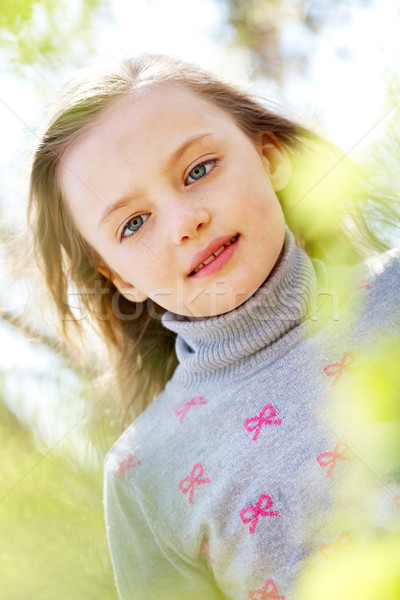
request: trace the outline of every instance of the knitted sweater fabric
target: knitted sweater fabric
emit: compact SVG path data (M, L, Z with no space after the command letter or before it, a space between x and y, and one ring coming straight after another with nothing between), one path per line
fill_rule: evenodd
M274 272L251 298L231 312L211 318L192 320L169 313L163 315L163 325L177 334L176 345L179 366L161 394L124 433L109 452L105 462L105 511L108 537L118 590L122 600L212 600L222 598L237 600L270 598L291 600L298 597L298 585L308 560L315 572L338 553L345 552L391 526L400 506L400 487L395 475L393 447L381 445L382 436L375 435L383 423L350 416L346 412L353 401L362 406L363 372L385 355L391 343L398 344L400 335L398 299L400 276L400 252L394 249L359 266L327 269L321 262L309 259L296 245L292 234L287 230L283 256ZM397 413L394 401L391 415Z

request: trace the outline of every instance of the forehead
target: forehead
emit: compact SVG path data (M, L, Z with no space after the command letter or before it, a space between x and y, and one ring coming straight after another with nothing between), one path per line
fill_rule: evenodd
M139 143L146 143L158 138L158 142L162 142L163 135L172 145L176 138L180 138L187 130L210 126L225 129L236 125L230 114L210 101L196 94L184 86L173 83L158 83L145 86L117 100L109 106L95 123L87 127L74 144L69 155L73 153L80 148L97 145L99 141L106 139L110 142L120 142L129 135L132 140L137 139Z
M96 122L85 129L65 154L60 170L60 182L68 202L73 204L80 201L90 191L93 196L101 195L107 201L116 194L116 182L121 190L132 184L132 172L137 175L146 169L157 167L163 161L167 161L172 152L193 135L208 133L234 141L243 141L243 133L235 124L230 114L181 85L168 83L150 85L116 100L101 116Z

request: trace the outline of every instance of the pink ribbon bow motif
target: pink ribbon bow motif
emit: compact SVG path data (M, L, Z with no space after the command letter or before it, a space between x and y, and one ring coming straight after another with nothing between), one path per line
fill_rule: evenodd
M211 558L210 553L209 544L209 540L207 539L205 539L202 545L200 550L200 554L206 556L211 563L215 563L215 561Z
M208 403L207 402L207 400L203 400L204 396L200 396L198 397L193 397L188 401L184 403L180 406L178 407L174 410L174 414L179 417L179 421L182 421L184 417L187 413L190 407Z
M273 419L276 415L276 411L272 404L268 404L263 407L259 415L248 419L244 422L244 426L246 430L250 433L255 432L253 437L253 441L256 441L259 435L263 425L278 425L282 423L282 418ZM266 417L265 414L268 410L270 412Z
M326 559L336 559L340 553L344 551L348 551L352 549L353 541L352 537L348 531L343 531L335 542L321 545L319 549L322 555Z
M329 377L335 377L331 385L333 386L337 385L339 379L342 374L345 370L353 371L356 367L352 366L356 358L353 353L347 351L343 356L339 362L335 362L325 366L323 370L325 374Z
M368 284L366 278L362 278L351 290L351 292L356 290L365 288L369 288L371 287L369 283Z
M140 464L141 464L141 460L134 461L134 455L130 453L127 453L120 462L119 466L114 469L114 475L119 476L123 480L125 480L125 471L131 469Z
M255 590L251 590L248 595L251 600L285 600L285 596L279 595L279 591L276 585L272 579L268 579L262 588Z
M256 528L258 521L261 516L266 517L271 517L279 515L279 510L269 511L271 510L267 510L273 506L273 502L271 498L268 494L262 494L259 498L256 504L245 508L241 511L240 511L239 515L243 523L246 524L251 523L249 530L250 534L253 534Z
M193 500L194 491L195 485L199 485L208 483L212 480L210 478L206 478L202 479L201 478L204 473L204 469L201 463L196 463L193 468L189 476L186 477L179 482L179 487L183 494L189 493L189 504L191 504Z
M323 468L330 466L326 474L327 478L331 477L335 467L338 460L344 461L348 461L355 460L355 456L348 456L349 450L348 446L341 440L335 447L332 451L325 452L318 455L317 460L322 469ZM327 460L324 460L326 456Z

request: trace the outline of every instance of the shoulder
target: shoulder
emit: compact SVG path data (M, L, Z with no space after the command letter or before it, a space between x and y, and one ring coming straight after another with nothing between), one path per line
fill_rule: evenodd
M368 289L369 304L370 310L377 312L394 314L398 312L398 295L400 288L400 246L383 253L368 258L365 263L365 274L361 283Z
M104 460L103 497L107 527L113 529L122 527L121 523L126 518L131 528L137 520L142 519L144 514L148 512L149 505L151 501L148 482L151 474L154 470L154 459L152 449L152 439L157 446L157 437L152 426L154 420L148 416L152 405L149 406L123 433L108 452Z
M106 455L104 462L104 473L106 478L106 482L114 481L115 476L125 480L126 476L124 466L127 470L130 464L135 460L135 428L133 423L120 437L113 445Z
M373 255L361 262L354 265L343 265L326 267L327 288L321 292L331 293L332 303L337 315L335 319L338 324L338 330L343 331L342 323L347 323L346 327L349 327L349 334L357 332L365 338L386 331L395 336L399 336L399 323L398 296L400 288L400 246L382 253Z
M398 339L399 335L399 321L398 296L400 288L400 247L382 253L371 256L356 270L357 276L353 279L350 296L350 308L354 309L357 322L363 323L363 335L370 334L375 331L378 336L384 332Z
M373 281L382 285L394 286L398 287L400 279L400 246L380 254L375 255L367 259L365 263L367 273L371 282Z
M396 247L385 252L369 256L364 261L352 266L342 266L329 268L330 277L334 283L345 281L344 291L346 292L345 297L353 296L353 293L358 290L368 289L371 297L383 291L389 296L398 291L400 282L400 247Z
M117 486L119 489L121 482L129 481L133 482L137 490L148 486L150 474L158 470L160 463L166 464L165 448L179 444L179 433L176 429L179 423L174 415L175 408L181 403L182 391L169 381L164 390L139 416L124 432L107 453L104 462L105 485ZM169 426L165 427L166 422Z
M157 419L155 418L159 401L163 394L161 394L122 434L113 445L108 452L104 461L104 468L107 481L124 480L127 478L128 472L136 466L140 464L140 457L147 445L146 441L156 438Z

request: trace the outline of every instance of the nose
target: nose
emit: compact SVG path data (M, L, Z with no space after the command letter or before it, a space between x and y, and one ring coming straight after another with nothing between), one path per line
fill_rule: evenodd
M186 198L184 202L174 207L169 213L169 218L171 237L172 241L177 245L179 245L197 237L201 229L205 227L210 222L210 213L204 208L194 204L188 204L188 200Z

